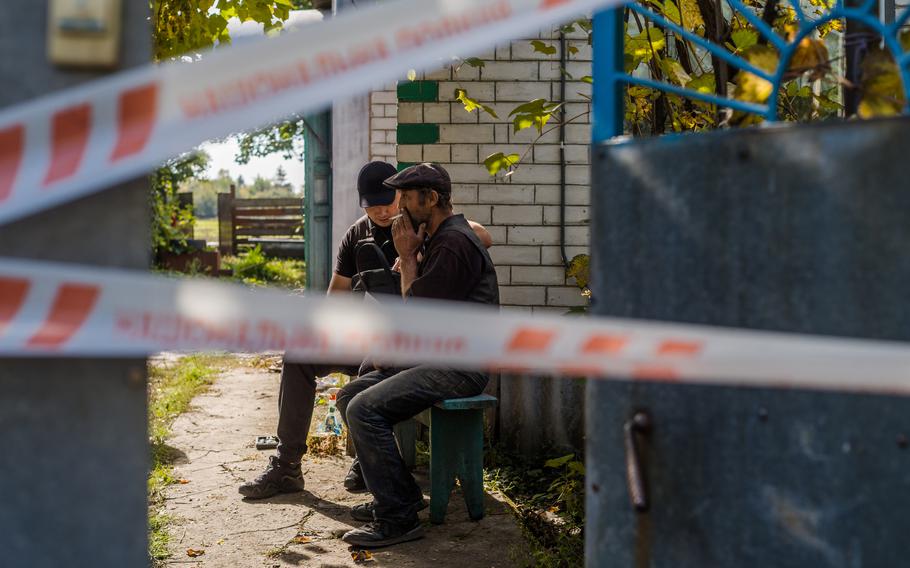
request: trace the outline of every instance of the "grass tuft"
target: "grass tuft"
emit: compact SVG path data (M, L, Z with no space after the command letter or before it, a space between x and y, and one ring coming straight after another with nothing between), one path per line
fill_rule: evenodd
M149 378L148 403L151 456L151 468L148 480L149 510L149 558L152 566L162 566L167 557L168 534L167 525L172 519L161 512L164 488L176 482L171 464L174 451L166 443L174 419L187 410L193 397L207 390L220 370L231 364L231 357L222 355L194 355L183 357L171 364L156 365L150 364L148 368Z
M491 454L493 466L484 469L485 488L489 491L496 491L505 496L517 518L530 546L512 551L513 561L519 565L547 568L568 568L584 565L584 461L573 453L547 460L542 464L530 464L516 457L502 454Z

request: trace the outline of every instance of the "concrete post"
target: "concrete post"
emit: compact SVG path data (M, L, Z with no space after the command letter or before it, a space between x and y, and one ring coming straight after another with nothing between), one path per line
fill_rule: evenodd
M146 362L142 359L22 359L0 359L0 549L4 566L56 567L61 566L146 566L147 503L146 484L148 462L146 400ZM147 200L150 187L145 177L0 228L0 256L33 258L141 269L148 267L149 247ZM61 70L50 65L46 58L47 3L30 0L6 0L0 27L0 81L0 108L97 77L98 73ZM148 2L123 2L121 68L150 61L150 41Z

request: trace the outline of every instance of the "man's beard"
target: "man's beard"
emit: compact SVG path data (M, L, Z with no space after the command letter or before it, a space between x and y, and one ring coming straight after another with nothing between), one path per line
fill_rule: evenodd
M407 208L403 209L403 213L407 215L415 232L415 233L419 232L419 226L426 221L419 221L413 216Z

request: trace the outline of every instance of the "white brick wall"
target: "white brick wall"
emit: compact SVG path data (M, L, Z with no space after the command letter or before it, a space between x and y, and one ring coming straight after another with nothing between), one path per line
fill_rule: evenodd
M396 85L392 85L371 93L370 118L370 159L385 161L395 165L399 159L396 152L397 132L397 124L401 119L399 115L401 111L397 101Z
M498 47L480 56L485 65L478 69L465 64L457 70L450 68L422 75L420 79L440 81L438 102L399 104L397 117L401 123L424 123L440 125L440 142L432 145L398 145L397 157L400 162L435 161L442 163L452 176L455 210L486 226L495 243L490 252L497 267L502 304L508 309L526 312L565 312L567 308L586 303L572 280L565 277L560 244L560 152L558 128L542 137L526 155L519 169L507 180L491 178L482 163L485 157L496 152L524 154L539 134L533 128L514 134L508 114L519 103L538 98L552 99L559 94L559 54L547 55L534 51L529 40L519 40ZM584 39L573 34L568 43L579 50L571 56L567 68L572 77L566 84L566 117L582 116L566 127L565 160L565 245L567 258L588 252L590 210L589 149L590 137L589 104L578 92L590 95L590 85L578 80L590 73L591 50ZM483 112L468 113L454 98L455 88L465 88L469 96L493 108L498 118ZM558 51L559 41L547 31L539 36Z

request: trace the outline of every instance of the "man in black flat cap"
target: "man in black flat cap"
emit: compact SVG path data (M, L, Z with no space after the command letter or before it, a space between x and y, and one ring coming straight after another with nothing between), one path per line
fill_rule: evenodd
M277 494L303 491L304 485L300 461L307 448L306 442L312 417L316 393L316 379L337 371L354 377L358 371L358 366L343 364L318 364L283 361L279 391L279 415L277 431L278 438L277 455L271 456L265 472L255 479L240 486L239 491L244 498L263 499ZM392 265L397 257L392 241L392 217L398 213L398 192L395 188L383 185L383 181L396 174L395 167L385 162L373 161L363 167L358 176L358 195L365 214L348 229L339 246L334 271L327 294L350 292L352 288L352 279L358 271L356 253L359 244L370 239L385 253L387 262ZM359 466L356 459L344 481L345 487L350 491L361 491L366 489ZM488 248L492 243L489 233L481 225L471 224Z
M379 547L421 538L424 532L416 514L426 506L421 491L400 456L393 435L393 425L411 417L444 399L474 396L482 392L488 381L486 373L435 368L422 365L408 369L377 369L361 376L344 387L338 394L338 406L352 437L366 482L374 498L373 502L353 507L351 515L368 523L361 528L349 531L342 537L345 542L360 547ZM431 298L499 305L498 284L492 259L464 217L452 212L451 183L447 172L437 164L423 163L409 167L385 181L385 186L399 190L399 208L404 215L392 224L393 240L400 259L401 289L405 301L412 297Z

